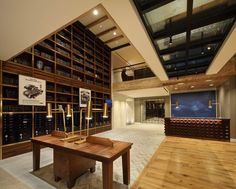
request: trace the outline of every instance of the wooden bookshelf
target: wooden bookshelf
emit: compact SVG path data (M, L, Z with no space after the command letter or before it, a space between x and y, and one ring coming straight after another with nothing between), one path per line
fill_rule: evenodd
M18 105L18 75L24 75L46 80L46 102L52 103L52 107L56 108L61 104L65 110L66 105L70 104L74 111L75 123L75 130L78 131L79 127L79 89L82 88L90 89L92 94L91 98L93 102L93 108L102 108L106 99L111 99L111 53L110 48L97 38L78 21L68 26L53 34L49 37L30 47L19 55L5 62L1 61L0 71L1 75L0 80L0 150L0 159L23 153L27 151L31 150L30 138L37 136L50 134L52 130L56 129L63 130L62 116L59 112L54 113L51 121L46 119L46 107L42 106L26 106ZM90 134L93 134L111 129L111 111L109 111L109 118L104 120L101 117L103 112L94 112L90 127ZM71 128L71 120L67 119L66 124L69 132ZM85 123L83 123L82 128L85 129Z

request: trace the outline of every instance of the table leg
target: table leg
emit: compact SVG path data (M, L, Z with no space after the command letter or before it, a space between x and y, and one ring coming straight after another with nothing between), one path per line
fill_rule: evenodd
M113 181L113 162L103 162L102 164L103 182L103 189L112 189Z
M39 169L40 167L40 145L38 144L32 143L33 158L33 171L35 171Z
M130 150L127 151L127 152L122 155L122 160L123 176L123 183L127 185L130 183Z

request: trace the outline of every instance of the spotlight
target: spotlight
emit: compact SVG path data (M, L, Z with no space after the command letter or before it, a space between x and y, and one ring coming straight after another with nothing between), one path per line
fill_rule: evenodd
M98 10L96 9L93 10L93 15L98 15Z

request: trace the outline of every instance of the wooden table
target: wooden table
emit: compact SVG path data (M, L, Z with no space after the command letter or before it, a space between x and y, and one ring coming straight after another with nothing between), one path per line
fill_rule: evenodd
M47 147L53 148L54 152L68 153L68 155L76 155L76 156L102 162L103 189L112 189L113 175L113 161L117 159L118 157L122 156L123 178L123 183L127 185L130 183L130 151L132 144L127 142L120 141L116 141L112 140L113 142L113 147L101 145L102 144L97 144L86 142L81 144L77 144L61 141L60 142L60 138L52 136L39 136L41 137L36 137L31 140L33 149L33 170L35 171L40 168L40 145ZM72 188L71 184L69 184L69 188Z

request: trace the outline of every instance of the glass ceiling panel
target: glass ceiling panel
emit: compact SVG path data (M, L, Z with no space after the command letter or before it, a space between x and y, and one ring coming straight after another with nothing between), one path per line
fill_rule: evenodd
M160 50L166 49L167 48L176 46L182 44L186 43L186 32L183 33L182 33L172 36L171 38L169 37L157 40L155 42Z
M193 56L197 56L206 54L213 53L217 48L219 44L220 43L213 43L209 44L205 44L201 47L200 47L189 49L189 54L190 58Z
M185 17L186 17L187 1L188 0L176 0L172 2L158 8L146 13L143 15L146 22L150 27L150 28L153 33L161 30L165 29L166 24L169 24L171 19L171 22L174 22Z
M235 22L236 0L192 0L194 1L186 0L133 0L138 9L140 16L141 16L149 35L160 59L169 77L173 77L193 74L205 72L211 62L222 44L225 38ZM190 32L190 38L188 41L187 37ZM189 9L189 13L187 16L187 6Z
M162 57L164 61L168 61L173 59L185 57L186 56L186 52L184 51L177 51L175 52L170 54L164 55Z
M193 15L200 12L206 11L207 9L211 9L211 8L225 4L230 0L194 0L193 3Z
M224 34L227 30L229 26L230 26L234 19L232 18L230 19L229 19L218 22L202 27L192 30L191 31L191 41L193 41L198 40L215 36L222 34Z

